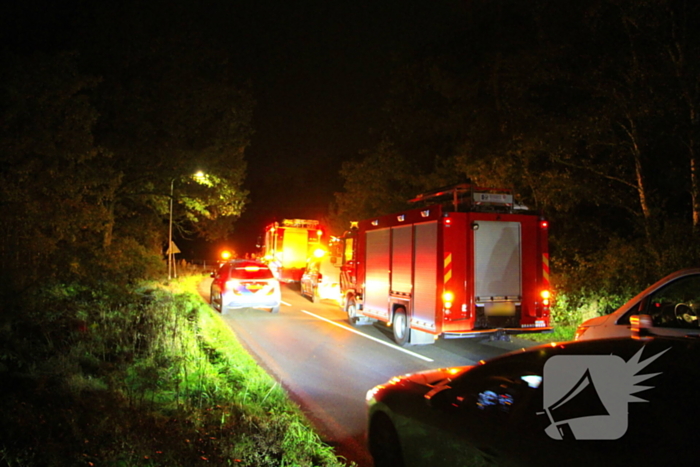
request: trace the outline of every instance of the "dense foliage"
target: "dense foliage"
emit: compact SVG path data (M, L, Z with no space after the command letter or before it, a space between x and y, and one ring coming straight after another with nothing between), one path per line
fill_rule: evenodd
M321 442L297 407L288 401L285 391L239 345L220 316L203 303L195 288L203 277L195 276L166 288L152 284L126 288L87 289L78 286L52 288L2 313L0 337L0 466L148 466L235 465L255 467L288 465L336 467L342 465L329 447Z
M243 152L248 144L253 103L250 94L234 75L234 63L216 44L183 27L186 17L166 5L138 2L29 2L4 2L0 8L0 318L0 465L191 465L199 461L217 465L240 465L333 464L334 458L317 440L279 389L241 350L235 358L244 374L220 351L225 345L207 340L215 328L208 310L197 297L141 286L145 278L163 276L170 213L179 235L196 234L211 239L229 235L248 198L243 186L246 168ZM162 16L162 28L153 19Z
M171 201L175 233L213 239L229 236L248 199L243 186L246 168L243 152L249 141L253 101L245 87L236 80L234 64L216 43L182 28L185 18L174 14L163 18L165 27L155 27L158 11L143 9L139 2L109 2L95 6L81 5L79 16L66 5L41 5L30 3L4 6L0 77L0 219L0 283L7 293L36 286L37 281L90 281L108 277L115 282L135 280L149 274L166 247ZM63 19L73 29L57 31L54 24Z
M672 270L697 264L700 254L697 241L700 228L700 189L698 144L700 139L700 64L693 58L700 55L700 30L692 26L700 21L700 5L683 0L586 0L579 2L548 0L476 0L464 2L458 23L444 33L442 40L398 63L392 98L388 101L383 141L358 160L344 163L345 191L336 195L336 225L405 207L401 201L442 185L468 181L480 186L510 187L522 203L544 214L551 222L551 242L554 279L569 308L595 302L601 311L610 311L630 294Z

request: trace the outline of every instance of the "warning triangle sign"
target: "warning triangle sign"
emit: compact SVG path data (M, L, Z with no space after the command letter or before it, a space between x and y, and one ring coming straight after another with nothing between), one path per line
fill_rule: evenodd
M181 251L174 242L171 241L170 246L166 252L166 255L181 253Z

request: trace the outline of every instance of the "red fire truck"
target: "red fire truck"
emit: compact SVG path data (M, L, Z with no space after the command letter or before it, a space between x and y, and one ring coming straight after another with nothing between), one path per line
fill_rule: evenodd
M280 280L286 282L298 282L306 265L307 260L321 243L323 233L319 221L303 219L285 219L280 222L275 222L266 226L264 236L261 247L263 260L268 263Z
M424 204L428 201L438 203L407 211L365 220L357 223L343 235L341 246L341 304L352 326L380 321L392 326L394 339L399 345L432 343L440 336L447 338L482 336L507 339L508 334L550 332L548 238L547 222L539 216L514 205L512 193L506 190L459 185L448 189L422 195L410 201Z

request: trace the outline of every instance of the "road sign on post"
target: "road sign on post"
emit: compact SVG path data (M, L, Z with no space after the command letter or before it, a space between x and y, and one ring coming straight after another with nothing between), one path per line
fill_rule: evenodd
M174 259L174 255L182 252L172 240L166 253L168 257L168 263L169 271L172 271L172 276L177 278L176 267L176 263Z

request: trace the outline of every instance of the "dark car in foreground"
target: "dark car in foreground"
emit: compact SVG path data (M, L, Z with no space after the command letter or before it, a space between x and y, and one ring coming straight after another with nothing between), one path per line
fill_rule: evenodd
M210 298L210 304L219 312L223 313L233 309L244 308L263 308L275 313L279 312L281 301L281 293L279 281L275 277L270 268L262 262L249 260L234 260L223 264L218 270L212 273L213 280L211 285Z
M505 465L510 466L544 466L699 465L700 447L697 443L700 412L700 341L694 337L653 337L621 338L549 344L511 353L470 367L446 368L397 377L368 391L368 446L377 467L424 466L430 465L453 466Z

